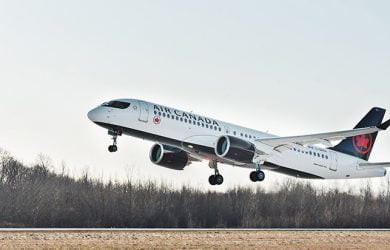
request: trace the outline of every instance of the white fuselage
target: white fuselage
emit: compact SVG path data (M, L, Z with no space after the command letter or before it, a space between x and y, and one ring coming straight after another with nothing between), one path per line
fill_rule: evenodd
M242 167L254 168L255 164L243 164L218 158L214 151L217 140L220 136L229 135L254 143L256 139L275 137L277 136L205 117L152 103L133 99L119 99L130 103L129 107L122 109L100 106L91 111L88 115L91 120L97 124L108 129L120 129L125 134L177 147L199 158L209 160L217 160L221 162ZM307 174L315 178L332 179L343 179L356 178L379 177L386 175L386 170L382 168L359 170L359 163L366 162L358 158L321 147L295 145L291 149L270 154L263 168L283 173L291 172L298 177L303 177Z

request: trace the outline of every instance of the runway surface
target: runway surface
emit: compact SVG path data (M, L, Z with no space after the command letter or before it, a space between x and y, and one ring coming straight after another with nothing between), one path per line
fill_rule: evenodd
M390 249L390 230L376 229L294 229L172 229L28 229L22 228L20 229L0 229L0 249L50 249L54 248L79 249L123 249L127 248L138 249L251 249L265 248L270 249L383 249Z
M149 232L162 231L184 231L227 231L225 232L233 231L231 232L238 231L276 231L346 231L375 231L390 232L390 227L389 229L383 228L243 228L245 229L239 228L0 228L0 232L116 232L121 231L126 232L149 231Z

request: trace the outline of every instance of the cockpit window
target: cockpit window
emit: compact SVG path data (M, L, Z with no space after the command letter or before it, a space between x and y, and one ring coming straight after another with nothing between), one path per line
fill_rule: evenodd
M110 107L114 108L125 109L129 107L130 105L130 103L119 101L112 101L104 103L103 102L102 106Z

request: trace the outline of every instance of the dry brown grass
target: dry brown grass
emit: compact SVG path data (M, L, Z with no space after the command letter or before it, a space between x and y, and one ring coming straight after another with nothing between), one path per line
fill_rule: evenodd
M208 231L82 231L37 232L0 232L0 249L57 249L61 248L72 249L123 249L127 248L138 249L234 249L256 249L260 248L271 249L390 249L390 232L384 231L225 231L212 230Z

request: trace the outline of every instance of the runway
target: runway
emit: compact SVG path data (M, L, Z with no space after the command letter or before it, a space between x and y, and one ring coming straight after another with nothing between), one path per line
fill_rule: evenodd
M349 248L358 249L390 249L390 230L386 229L192 229L164 229L160 228L152 229L104 229L100 228L90 229L83 229L77 228L69 229L55 228L51 229L43 228L21 228L9 229L0 229L0 249L43 249L62 249L87 249L91 248L106 249L218 249L256 249L260 248L273 249L341 249Z
M0 232L136 232L143 231L148 232L175 231L179 232L194 231L214 231L229 232L248 231L246 232L263 231L265 232L270 231L283 231L290 232L297 231L297 232L301 231L305 232L306 231L310 232L333 231L338 232L340 231L351 232L355 231L360 232L368 231L367 232L373 231L390 232L390 229L382 228L317 228L0 228Z

